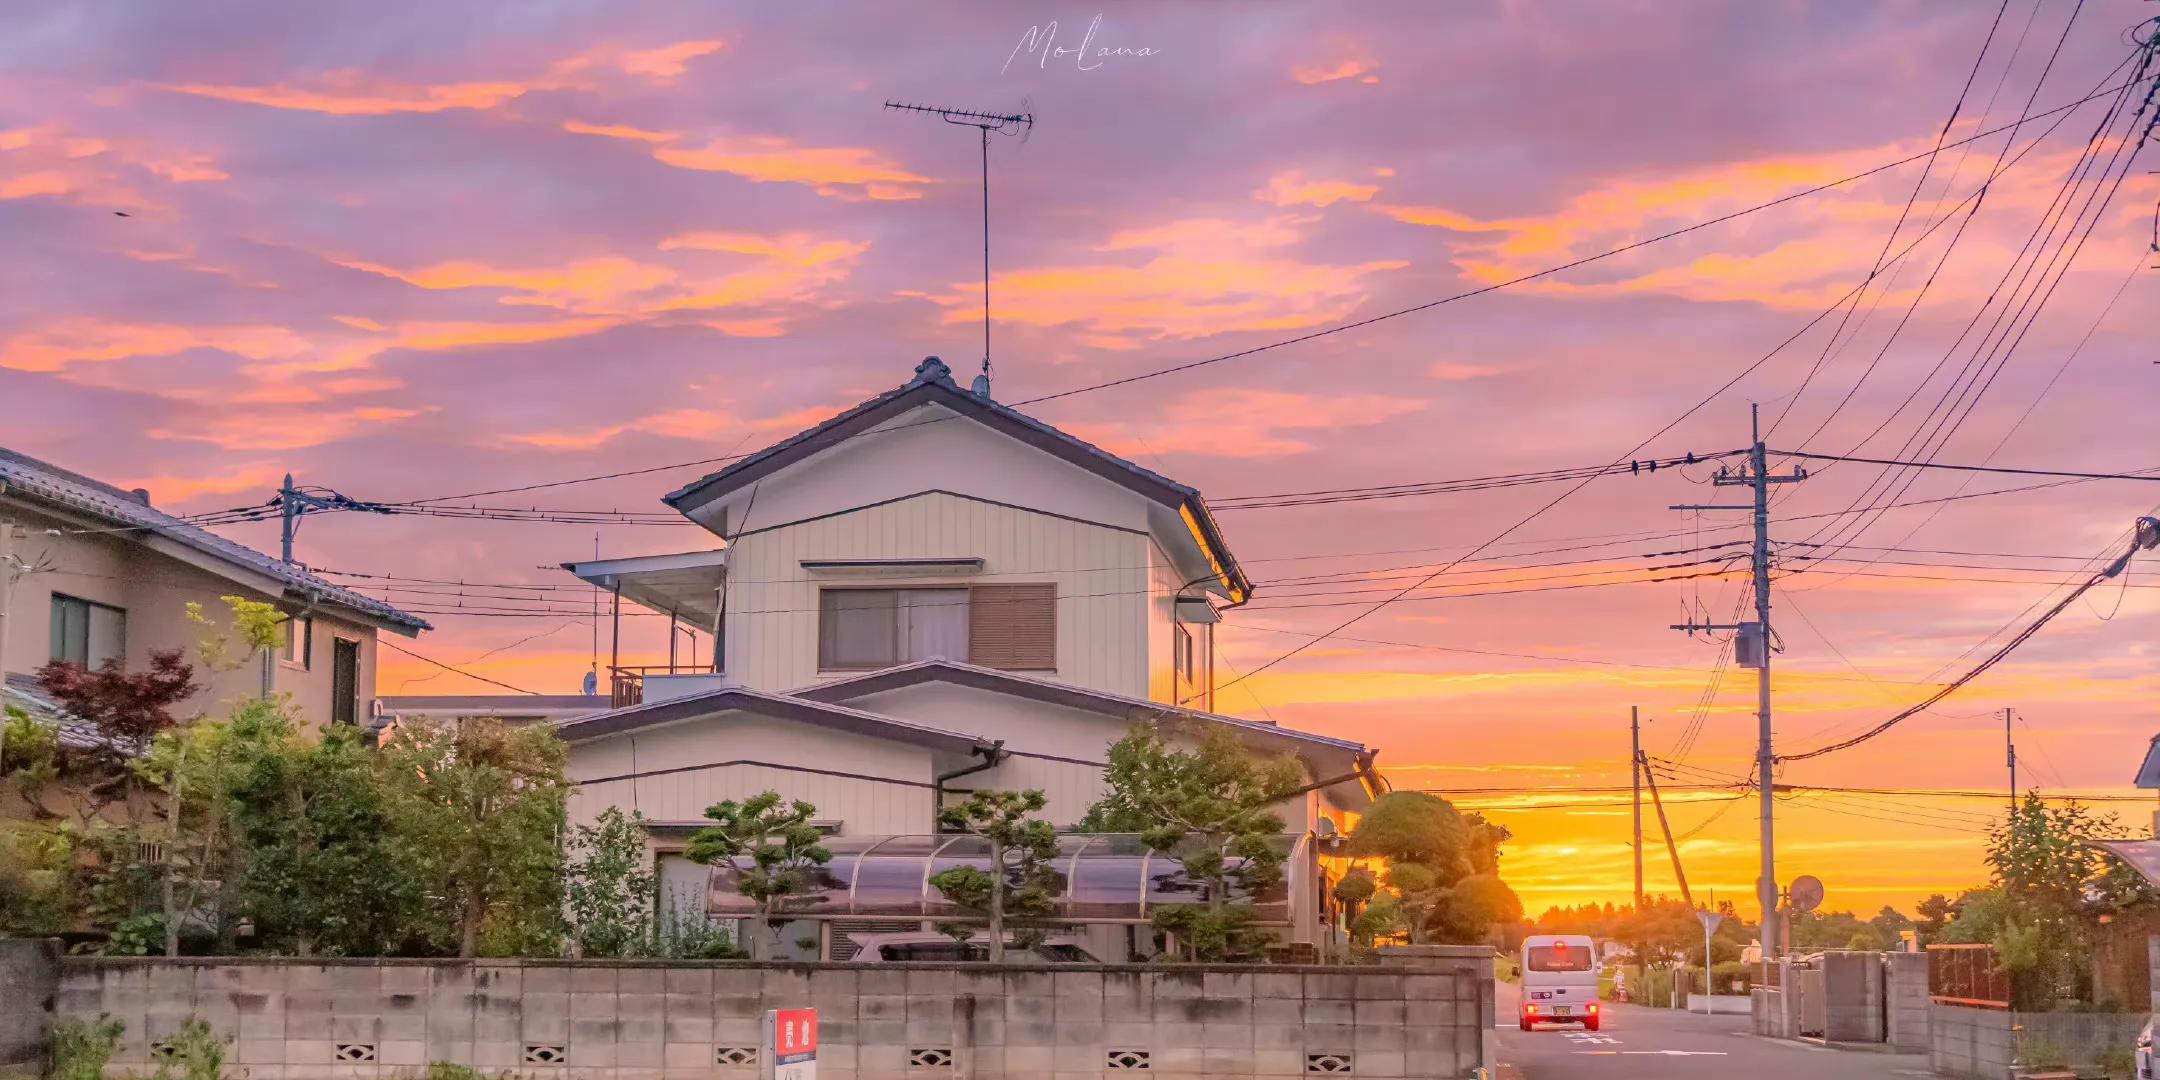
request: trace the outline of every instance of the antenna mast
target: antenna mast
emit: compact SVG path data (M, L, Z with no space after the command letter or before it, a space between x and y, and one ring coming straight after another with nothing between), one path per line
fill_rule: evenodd
M936 115L949 124L975 127L980 131L982 192L984 345L981 377L976 387L984 396L988 396L991 358L990 256L989 247L988 138L993 132L1009 136L1029 132L1033 122L1032 113L1001 114L900 102L885 101L886 109Z

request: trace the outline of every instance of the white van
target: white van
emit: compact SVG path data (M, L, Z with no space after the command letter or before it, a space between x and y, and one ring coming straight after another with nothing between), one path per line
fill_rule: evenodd
M1600 1026L1599 977L1601 966L1592 937L1580 935L1534 935L1524 939L1521 952L1520 975L1522 1010L1519 1018L1521 1031L1531 1031L1536 1023L1550 1022L1561 1023L1580 1022L1587 1031L1598 1031Z

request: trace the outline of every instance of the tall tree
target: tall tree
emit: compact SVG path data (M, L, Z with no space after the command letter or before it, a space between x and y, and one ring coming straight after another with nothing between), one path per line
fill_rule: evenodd
M386 810L404 859L410 859L428 881L427 894L447 905L459 957L479 955L484 931L494 931L501 951L544 948L544 939L556 934L560 915L561 836L567 789L564 745L546 726L516 728L488 716L401 723L380 750Z
M1139 835L1150 848L1179 860L1187 877L1204 890L1203 903L1159 906L1153 919L1158 928L1179 936L1196 960L1237 959L1258 955L1273 938L1254 924L1251 899L1282 881L1284 857L1277 844L1284 825L1273 808L1299 791L1304 773L1294 758L1256 756L1227 728L1210 724L1182 750L1158 724L1140 724L1111 748L1106 773L1109 794L1104 801L1149 824Z
M564 886L572 942L577 956L614 958L645 955L652 945L657 907L658 880L647 851L648 830L643 815L634 811L628 816L612 805L602 812L593 824L572 827Z
M725 800L706 809L705 816L715 822L692 835L685 856L702 865L748 858L748 866L738 868L737 889L757 905L759 932L752 936L752 955L763 960L774 956L780 919L791 897L810 891L815 870L830 862L832 855L822 844L823 833L810 823L817 810L813 804L800 800L785 802L777 792L768 790L743 801Z
M1039 918L1053 914L1056 878L1050 866L1057 852L1056 830L1048 822L1031 817L1045 808L1047 800L1040 790L1023 791L975 791L963 802L943 808L939 818L946 829L979 837L987 843L989 871L970 866L954 866L931 877L928 881L952 902L987 918L990 962L1004 961L1007 918Z
M1444 798L1417 792L1396 792L1382 796L1360 820L1350 835L1352 854L1384 858L1388 864L1387 883L1397 894L1413 944L1435 937L1458 943L1485 942L1496 925L1521 919L1521 902L1498 875L1499 849L1509 832L1475 814L1461 814Z

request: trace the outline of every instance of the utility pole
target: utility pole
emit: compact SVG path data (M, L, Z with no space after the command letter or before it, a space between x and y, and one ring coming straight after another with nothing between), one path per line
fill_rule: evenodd
M2006 740L2006 762L2009 773L2009 809L2014 819L2017 808L2018 794L2016 758L2014 739L2014 734L2012 729L2013 711L2009 706L2002 709Z
M1664 811L1654 776L1649 767L1646 759L1638 755L1639 774L1648 778L1653 803L1666 844L1680 892L1684 901L1689 907L1693 907L1692 896L1677 851L1677 846Z
M1645 902L1644 889L1644 868L1642 814L1642 752L1640 740L1639 706L1631 707L1631 768L1633 791L1634 903L1637 914L1641 913Z
M1758 673L1758 736L1756 782L1760 792L1760 865L1757 889L1762 918L1762 979L1766 985L1778 943L1778 900L1781 890L1775 874L1773 752L1770 656L1774 639L1770 619L1770 543L1767 529L1770 485L1799 482L1807 477L1805 469L1774 476L1769 473L1766 448L1760 433L1759 405L1751 404L1751 442L1747 466L1737 472L1721 466L1712 482L1719 487L1745 486L1752 489L1752 505L1673 506L1674 510L1751 510L1754 529L1752 567L1756 621L1724 626L1689 622L1671 627L1689 632L1731 630L1736 633L1734 662L1738 666L1755 668Z
M279 510L281 521L281 560L289 565L294 563L293 552L294 540L303 517L311 513L331 511L362 511L387 514L395 512L382 504L356 500L330 489L311 486L306 488L296 487L289 472L284 478L275 503Z

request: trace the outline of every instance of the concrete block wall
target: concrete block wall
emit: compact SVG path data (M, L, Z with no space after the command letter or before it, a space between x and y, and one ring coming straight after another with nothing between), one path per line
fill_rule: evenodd
M1042 1076L1119 1078L1143 1070L1156 1077L1298 1077L1461 1078L1488 1064L1484 1036L1493 1026L1490 952L1408 968L1360 968L1101 965L994 969L979 964L815 965L662 962L194 960L72 958L62 961L58 1000L60 1015L113 1015L127 1025L111 1069L115 1075L154 1069L159 1042L196 1017L232 1040L228 1060L254 1080L390 1080L442 1060L544 1080L755 1080L760 1020L765 1010L814 1006L821 1014L820 1080L987 1080Z
M1928 989L1928 959L1925 953L1892 952L1885 955L1885 971L1887 1002L1887 1041L1897 1049L1917 1052L1927 1050L1930 1044L1929 1031L1930 1001Z
M2012 1062L2018 1060L2022 1051L2042 1042L2068 1054L2070 1068L2096 1069L2101 1054L2110 1048L2129 1047L2147 1018L2147 1013L2021 1013L1937 1004L1932 1007L1930 1019L1930 1062L1937 1074L1974 1080L2010 1080Z
M2012 1013L2005 1011L1937 1004L1932 1007L1930 1019L1930 1066L1939 1075L1977 1080L2006 1080L2015 1051Z
M45 1042L54 1013L59 974L60 943L57 939L0 939L0 1074L40 1075Z

